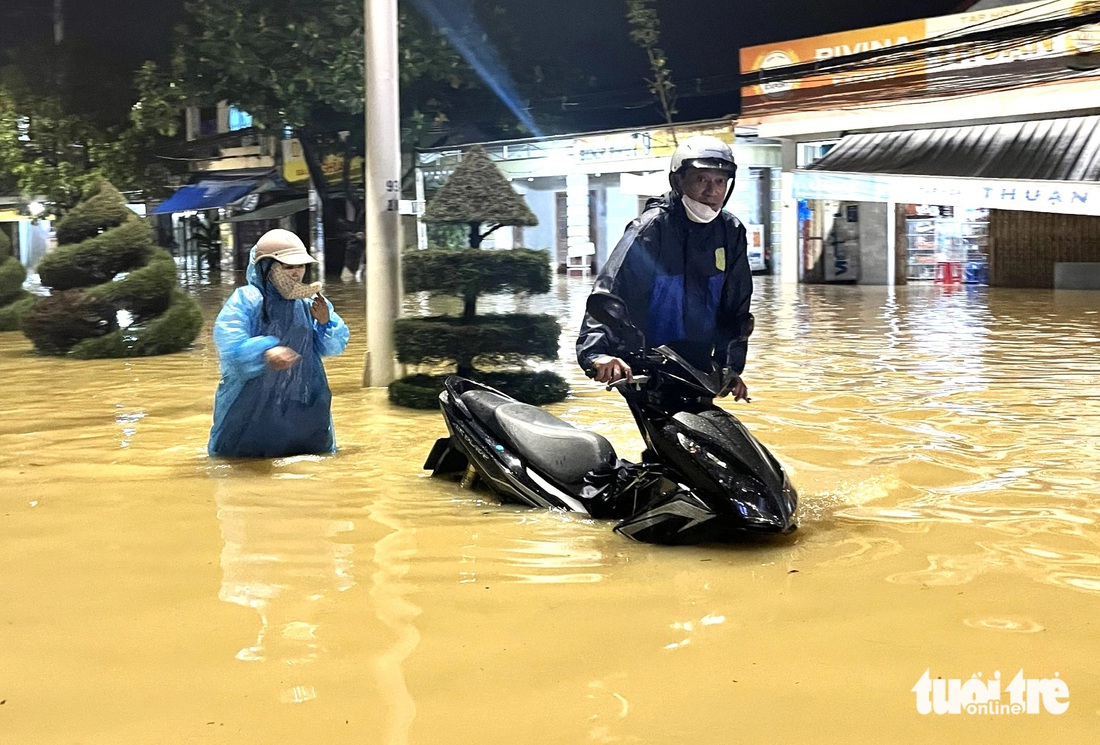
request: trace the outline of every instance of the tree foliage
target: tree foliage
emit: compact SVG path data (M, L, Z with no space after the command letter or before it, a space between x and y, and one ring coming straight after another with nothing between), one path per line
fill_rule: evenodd
M441 316L398 319L395 325L396 348L398 361L407 364L438 364L457 360L472 370L475 365L521 365L528 358L555 359L558 355L558 344L561 330L558 321L552 316L539 314L490 314L479 316L470 322L451 316Z
M180 42L173 57L172 78L192 99L211 103L224 100L249 112L262 128L324 129L327 120L336 119L339 128L345 128L348 120L362 119L364 91L363 0L330 0L314 3L262 0L240 0L231 4L216 0L192 0L187 4L188 18L178 36ZM402 4L399 8L399 78L405 143L418 145L427 128L449 119L456 109L469 110L472 103L508 122L507 112L445 38L422 16ZM498 19L494 35L506 35L507 25L489 1L474 4L488 20ZM352 121L353 130L362 123Z
M653 77L646 80L649 91L654 95L661 113L668 124L672 124L674 115L677 111L675 104L677 98L675 85L667 63L667 57L660 45L660 24L653 0L626 0L627 10L626 17L630 27L629 38L645 51Z
M216 0L193 0L186 4L188 16L178 36L180 43L174 52L172 76L191 99L212 104L223 99L249 112L258 126L271 129L286 126L300 129L308 124L320 106L345 115L362 111L363 87L362 0L330 0L313 3L291 2L287 0L242 0L230 4Z
M20 194L27 199L43 199L54 217L60 217L77 202L83 193L99 180L107 180L127 191L163 192L168 168L152 155L153 147L162 136L175 134L173 127L166 124L168 106L176 105L174 119L179 117L178 102L171 100L156 75L155 65L145 68L136 75L138 89L155 105L152 113L143 111L140 101L136 103L127 118L111 124L106 124L67 109L61 96L46 88L35 88L24 65L6 65L0 72L0 191Z
M8 91L0 85L0 194L9 194L18 190L18 175L14 167L21 160L22 152L18 138L19 124L19 115L14 100Z
M475 251L447 249L429 249L406 252L402 262L404 287L407 292L432 291L464 298L488 293L509 292L547 293L550 289L550 277L547 265L547 253L541 250L517 249L506 251Z

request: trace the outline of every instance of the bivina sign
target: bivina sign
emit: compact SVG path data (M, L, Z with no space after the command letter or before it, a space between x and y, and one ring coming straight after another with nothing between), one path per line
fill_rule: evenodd
M992 678L984 679L981 673L976 673L967 680L957 679L932 678L927 668L911 691L915 693L917 712L923 715L933 713L940 715L947 714L1010 715L1046 713L1060 715L1069 708L1069 686L1055 673L1053 678L1025 678L1021 668L1002 691L1000 671L996 671ZM1008 694L1008 701L1004 701L1004 694Z

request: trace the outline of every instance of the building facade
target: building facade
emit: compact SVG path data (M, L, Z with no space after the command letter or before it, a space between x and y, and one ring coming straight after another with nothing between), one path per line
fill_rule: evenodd
M968 10L964 13L742 49L740 66L747 80L739 126L781 143L784 261L781 272L786 281L891 284L926 281L987 283L991 285L1057 287L1058 277L1093 272L1100 284L1100 245L1094 239L1100 219L1100 62L1100 2L1057 0Z
M772 249L779 241L779 215L775 208L780 160L779 145L737 130L732 119L678 124L673 128L620 130L545 138L480 143L538 218L538 226L498 230L482 245L487 248L525 247L549 250L559 272L587 275L603 266L630 221L639 215L647 198L668 192L668 164L678 141L699 134L714 135L731 144L739 168L734 192L726 208L747 225L750 238L750 262L756 272L769 272L774 263ZM461 159L465 148L451 147L419 151L416 157L417 201L424 204L444 184ZM428 245L427 227L417 221L417 245L422 248Z

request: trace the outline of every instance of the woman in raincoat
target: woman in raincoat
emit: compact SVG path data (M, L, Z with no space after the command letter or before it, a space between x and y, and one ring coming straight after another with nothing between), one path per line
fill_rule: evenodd
M215 395L213 423L207 452L213 456L268 458L334 452L336 448L331 413L331 394L321 357L343 353L349 338L348 328L321 292L319 283L302 284L306 265L317 263L296 234L279 228L264 234L252 250L247 273L248 285L236 289L217 316L213 333L222 375Z

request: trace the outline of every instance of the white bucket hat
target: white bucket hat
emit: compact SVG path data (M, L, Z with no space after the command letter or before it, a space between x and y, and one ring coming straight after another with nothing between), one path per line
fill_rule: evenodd
M255 264L262 258L272 258L283 264L290 265L302 265L320 262L309 254L302 240L293 232L283 229L274 229L267 232L258 240L253 249L251 263Z

